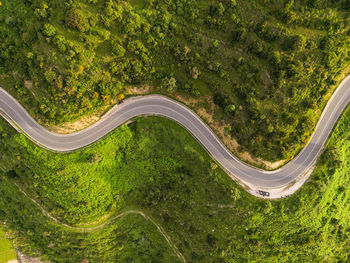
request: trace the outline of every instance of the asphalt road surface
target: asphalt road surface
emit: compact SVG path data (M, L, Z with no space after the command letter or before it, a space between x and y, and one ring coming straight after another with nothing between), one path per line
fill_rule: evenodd
M58 152L68 152L76 150L91 144L132 118L144 115L155 115L167 117L179 123L189 131L205 148L216 161L226 170L230 177L245 187L248 192L258 196L258 189L269 192L268 198L279 198L293 193L305 182L322 150L335 124L350 101L350 75L338 87L325 108L312 136L306 147L291 161L278 170L272 171L266 171L255 168L242 162L232 155L207 125L193 112L185 106L168 98L158 95L141 96L128 99L110 111L95 124L81 131L67 135L56 134L47 130L37 123L17 101L3 89L0 88L0 114L20 131L25 133L31 140L43 147Z

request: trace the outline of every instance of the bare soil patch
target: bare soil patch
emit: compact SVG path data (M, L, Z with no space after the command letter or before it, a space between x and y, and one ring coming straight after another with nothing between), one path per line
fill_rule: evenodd
M144 85L139 87L130 86L129 85L127 94L130 95L142 95L150 93L152 89L152 87L148 85Z
M63 124L52 126L48 126L47 128L51 131L60 134L70 134L84 129L90 126L100 120L101 118L111 106L115 105L118 101L114 99L106 106L100 109L93 114L85 116L82 117L76 120L71 122L67 122Z
M91 116L86 116L79 119L73 122L68 122L61 125L55 126L51 126L50 125L49 130L60 134L69 134L77 131L82 130L93 124L99 120L100 118L100 116L93 115Z

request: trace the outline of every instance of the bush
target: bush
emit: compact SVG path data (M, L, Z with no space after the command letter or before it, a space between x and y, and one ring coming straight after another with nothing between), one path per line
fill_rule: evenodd
M247 32L246 28L240 27L242 28L239 28L235 29L232 33L232 41L234 42L243 41L245 40L247 36Z
M225 112L225 113L229 114L233 114L235 112L236 108L237 107L233 104L229 104L231 105L227 105L224 110Z
M186 83L182 88L185 92L189 93L194 96L197 97L201 96L200 95L200 91L190 83Z

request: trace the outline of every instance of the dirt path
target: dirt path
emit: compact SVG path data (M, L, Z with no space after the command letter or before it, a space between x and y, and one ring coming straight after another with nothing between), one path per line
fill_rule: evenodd
M147 216L144 212L137 210L129 210L115 216L103 223L93 227L75 227L61 222L56 218L49 214L36 200L32 198L23 190L21 188L16 182L15 184L18 188L23 194L40 208L43 215L49 218L57 224L63 227L80 232L91 232L95 230L100 229L118 219L119 218L132 214L136 214L142 216L146 220L150 222L157 227L158 231L160 232L167 242L170 247L171 247L173 251L182 262L187 263L186 259L181 253L174 243L171 241L170 237L162 227L157 223L149 216Z

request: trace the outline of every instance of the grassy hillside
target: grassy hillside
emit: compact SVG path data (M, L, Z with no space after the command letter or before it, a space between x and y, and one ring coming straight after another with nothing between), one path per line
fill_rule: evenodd
M224 120L226 129L243 147L242 149L269 160L288 159L301 149L309 137L333 87L339 81L338 77L348 68L350 47L349 1L315 0L301 1L256 0L252 1L230 0L218 1L196 0L114 1L108 0L32 1L12 0L1 2L0 11L0 84L12 93L38 118L47 123L62 123L76 118L122 99L128 92L127 85L138 86L148 83L156 87L151 92L174 94L186 94L201 102L216 120Z
M99 143L78 152L67 154L54 154L37 147L1 120L1 146L0 220L6 219L18 247L30 254L39 254L56 262L81 262L85 258L91 262L176 262L177 258L173 251L153 224L138 215L129 215L112 221L103 228L83 233L60 226L42 214L38 206L21 193L22 189L55 217L65 223L82 227L95 226L124 211L139 209L163 228L188 262L306 262L335 261L344 262L349 260L350 206L350 189L349 138L350 110L348 109L336 129L310 180L294 196L278 201L264 201L249 195L234 183L211 159L200 145L183 128L168 120L157 118L139 119L130 125L117 130Z

